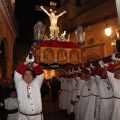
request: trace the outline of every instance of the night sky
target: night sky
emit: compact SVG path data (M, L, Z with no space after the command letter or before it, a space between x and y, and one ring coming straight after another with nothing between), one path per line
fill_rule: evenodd
M42 21L47 17L48 17L44 12L40 11L36 11L35 9L35 5L41 5L49 7L50 6L49 3L50 5L50 0L16 0L15 7L15 14L19 29L19 34L17 40L17 42L22 42L28 45L32 44L33 40L33 27L35 23L39 20ZM57 7L60 7L60 0L56 0L57 3Z

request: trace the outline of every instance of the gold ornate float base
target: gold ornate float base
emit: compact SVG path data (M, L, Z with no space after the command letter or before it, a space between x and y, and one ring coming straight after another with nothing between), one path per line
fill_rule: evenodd
M44 47L36 46L35 49L34 53L35 55L36 62L40 63L51 64L55 63L62 64L68 64L66 63L74 64L78 64L82 62L81 59L82 61L81 56L81 49L79 48L75 49L77 48L66 48L50 47Z

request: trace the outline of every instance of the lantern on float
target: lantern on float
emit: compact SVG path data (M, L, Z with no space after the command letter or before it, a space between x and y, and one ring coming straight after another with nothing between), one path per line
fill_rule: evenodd
M81 26L79 26L75 31L75 37L76 35L77 43L81 46L83 46L85 42L85 29Z
M44 25L43 24L41 21L39 21L34 25L33 29L34 33L34 42L37 42L39 45L44 39L44 35L46 26Z

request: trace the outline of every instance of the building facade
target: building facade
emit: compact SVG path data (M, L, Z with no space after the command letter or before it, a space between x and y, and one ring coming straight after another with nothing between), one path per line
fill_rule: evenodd
M57 10L59 11L63 11L66 10L67 12L64 16L60 17L58 21L58 25L60 29L60 33L67 31L67 34L70 34L70 40L73 42L77 42L76 39L74 31L78 26L82 26L85 28L86 34L85 42L84 47L84 52L83 50L81 51L83 54L83 58L80 58L85 62L91 62L110 55L113 53L113 46L111 46L111 43L115 41L115 39L110 39L106 36L104 31L106 26L106 25L110 25L112 28L112 34L114 34L116 33L116 29L118 25L118 21L116 7L115 0L85 0L87 1L79 0L62 0L61 3L61 8ZM44 22L45 25L46 23L46 34L49 35L49 27L50 25L48 21L49 18L46 18Z
M18 29L16 20L14 14L14 1L12 0L13 1L8 0L4 1L6 0L0 0L0 52L1 50L0 55L0 77L3 78L11 78L12 76L12 71L13 55L13 47L18 33Z

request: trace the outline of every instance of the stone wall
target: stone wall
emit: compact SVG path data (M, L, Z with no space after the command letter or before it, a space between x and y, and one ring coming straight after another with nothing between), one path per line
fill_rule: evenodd
M13 16L14 13L13 13L11 8L9 7L11 6L10 1L4 1L0 0L0 7L1 5L0 10L0 40L1 50L2 52L0 54L0 66L2 69L2 77L5 78L11 78L12 76L12 71L13 55L13 47L17 34L17 28L16 24L17 25ZM9 11L10 8L10 13Z

